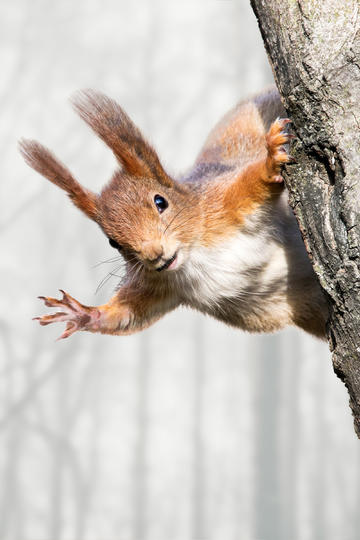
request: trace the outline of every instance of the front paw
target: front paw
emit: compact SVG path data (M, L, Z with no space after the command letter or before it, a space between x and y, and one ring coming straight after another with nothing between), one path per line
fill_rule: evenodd
M39 321L40 325L47 325L56 322L66 322L66 328L62 335L58 339L63 339L68 337L77 331L85 330L96 331L99 325L100 312L97 308L85 306L81 304L64 291L60 290L63 296L61 300L49 297L39 296L38 298L44 301L46 306L58 308L60 311L50 315L45 315L32 319Z
M267 152L265 181L269 182L280 183L284 181L280 173L281 166L284 164L289 162L292 158L286 151L283 145L288 143L294 137L285 131L286 126L291 122L288 118L283 119L277 118L271 125L269 130L266 135Z

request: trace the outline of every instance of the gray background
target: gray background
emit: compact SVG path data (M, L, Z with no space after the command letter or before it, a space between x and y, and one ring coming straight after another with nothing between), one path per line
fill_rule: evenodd
M293 329L271 336L250 336L190 311L176 311L142 334L124 338L81 334L55 344L61 326L40 328L30 318L44 311L35 296L42 294L55 295L61 287L86 304L99 304L111 297L117 278L113 278L95 295L97 285L109 270L108 265L93 266L114 254L99 229L71 205L63 193L25 166L17 152L16 141L22 136L37 138L54 150L84 184L97 191L109 177L114 166L113 157L72 111L66 99L78 88L95 87L117 99L152 141L170 173L178 174L190 166L212 124L242 97L259 90L272 80L257 26L246 0L180 2L160 1L86 0L54 2L42 0L5 0L0 4L1 180L0 237L1 241L0 380L0 540L354 540L359 538L359 444L354 435L346 390L333 373L327 346Z

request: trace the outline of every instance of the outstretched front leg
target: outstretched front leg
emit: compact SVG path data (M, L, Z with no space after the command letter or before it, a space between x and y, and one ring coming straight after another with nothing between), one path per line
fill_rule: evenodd
M66 322L66 329L58 339L64 339L79 331L97 332L106 334L125 335L133 333L149 326L167 312L176 307L178 303L168 298L160 297L155 294L150 295L143 291L142 293L123 288L107 303L99 306L85 306L61 290L62 299L40 296L39 298L44 301L46 306L59 309L56 313L33 318L39 321L40 325L46 325L57 322Z

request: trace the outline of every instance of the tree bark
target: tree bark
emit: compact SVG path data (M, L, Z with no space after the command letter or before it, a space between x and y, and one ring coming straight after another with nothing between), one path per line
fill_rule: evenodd
M290 193L290 201L295 213L315 271L329 300L330 312L327 331L335 372L344 382L349 392L356 433L360 439L360 249L360 29L358 0L249 0L257 18L278 87L288 114L291 119L296 139L290 151L296 162L285 168L284 177Z

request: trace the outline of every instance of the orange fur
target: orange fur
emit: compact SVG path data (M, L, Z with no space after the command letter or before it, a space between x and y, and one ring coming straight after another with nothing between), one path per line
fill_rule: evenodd
M41 296L47 306L59 309L57 313L36 318L43 325L58 322L67 322L66 330L61 337L66 338L78 330L125 335L145 328L179 305L188 305L235 326L251 331L273 331L287 324L295 324L316 335L323 335L327 313L326 302L316 281L300 238L294 218L280 197L283 191L281 166L290 159L282 146L290 141L285 129L288 120L275 119L283 113L278 94L270 90L239 105L222 120L209 136L192 169L179 181L170 178L164 170L154 150L142 136L140 131L116 102L101 94L88 90L78 94L73 103L76 111L111 149L121 166L98 196L82 187L65 167L45 148L33 141L22 141L21 150L27 163L44 176L67 192L75 205L98 224L114 246L121 250L127 271L118 291L108 303L95 307L84 306L64 292L61 300ZM157 207L156 201L160 197L167 203L164 209Z
M235 228L242 224L245 218L268 199L279 194L282 190L280 171L281 166L289 160L288 156L282 146L290 141L288 135L283 130L289 120L278 120L273 123L263 139L264 150L262 158L257 161L246 166L237 173L231 172L222 179L221 185L218 189L218 195L220 203L217 208L210 206L211 212L205 212L205 226L206 236L205 245L211 244L214 240L219 241L219 235L223 238L232 234ZM237 133L233 124L223 131L233 139L233 134ZM259 135L253 125L250 130L250 140L256 140ZM212 189L209 195L213 198L214 194ZM243 122L242 129L246 127ZM245 132L248 138L249 133Z
M130 175L138 177L149 176L156 177L160 183L170 188L173 183L171 179L165 172L154 149L145 141L139 130L116 102L104 95L92 90L84 90L76 95L72 101L75 110L80 116L99 136L112 150L120 163Z
M233 160L236 162L242 162L246 159L252 158L252 154L255 148L257 151L261 149L265 150L264 139L265 134L264 125L258 110L253 102L248 102L242 106L241 116L236 115L236 122L233 121L234 111L230 111L219 123L211 133L206 141L203 149L197 159L197 162L220 160Z
M27 164L60 188L67 192L70 198L77 207L92 219L96 219L98 213L97 204L97 196L89 190L83 188L73 177L69 170L45 147L36 141L23 139L19 144L20 151L24 158Z

